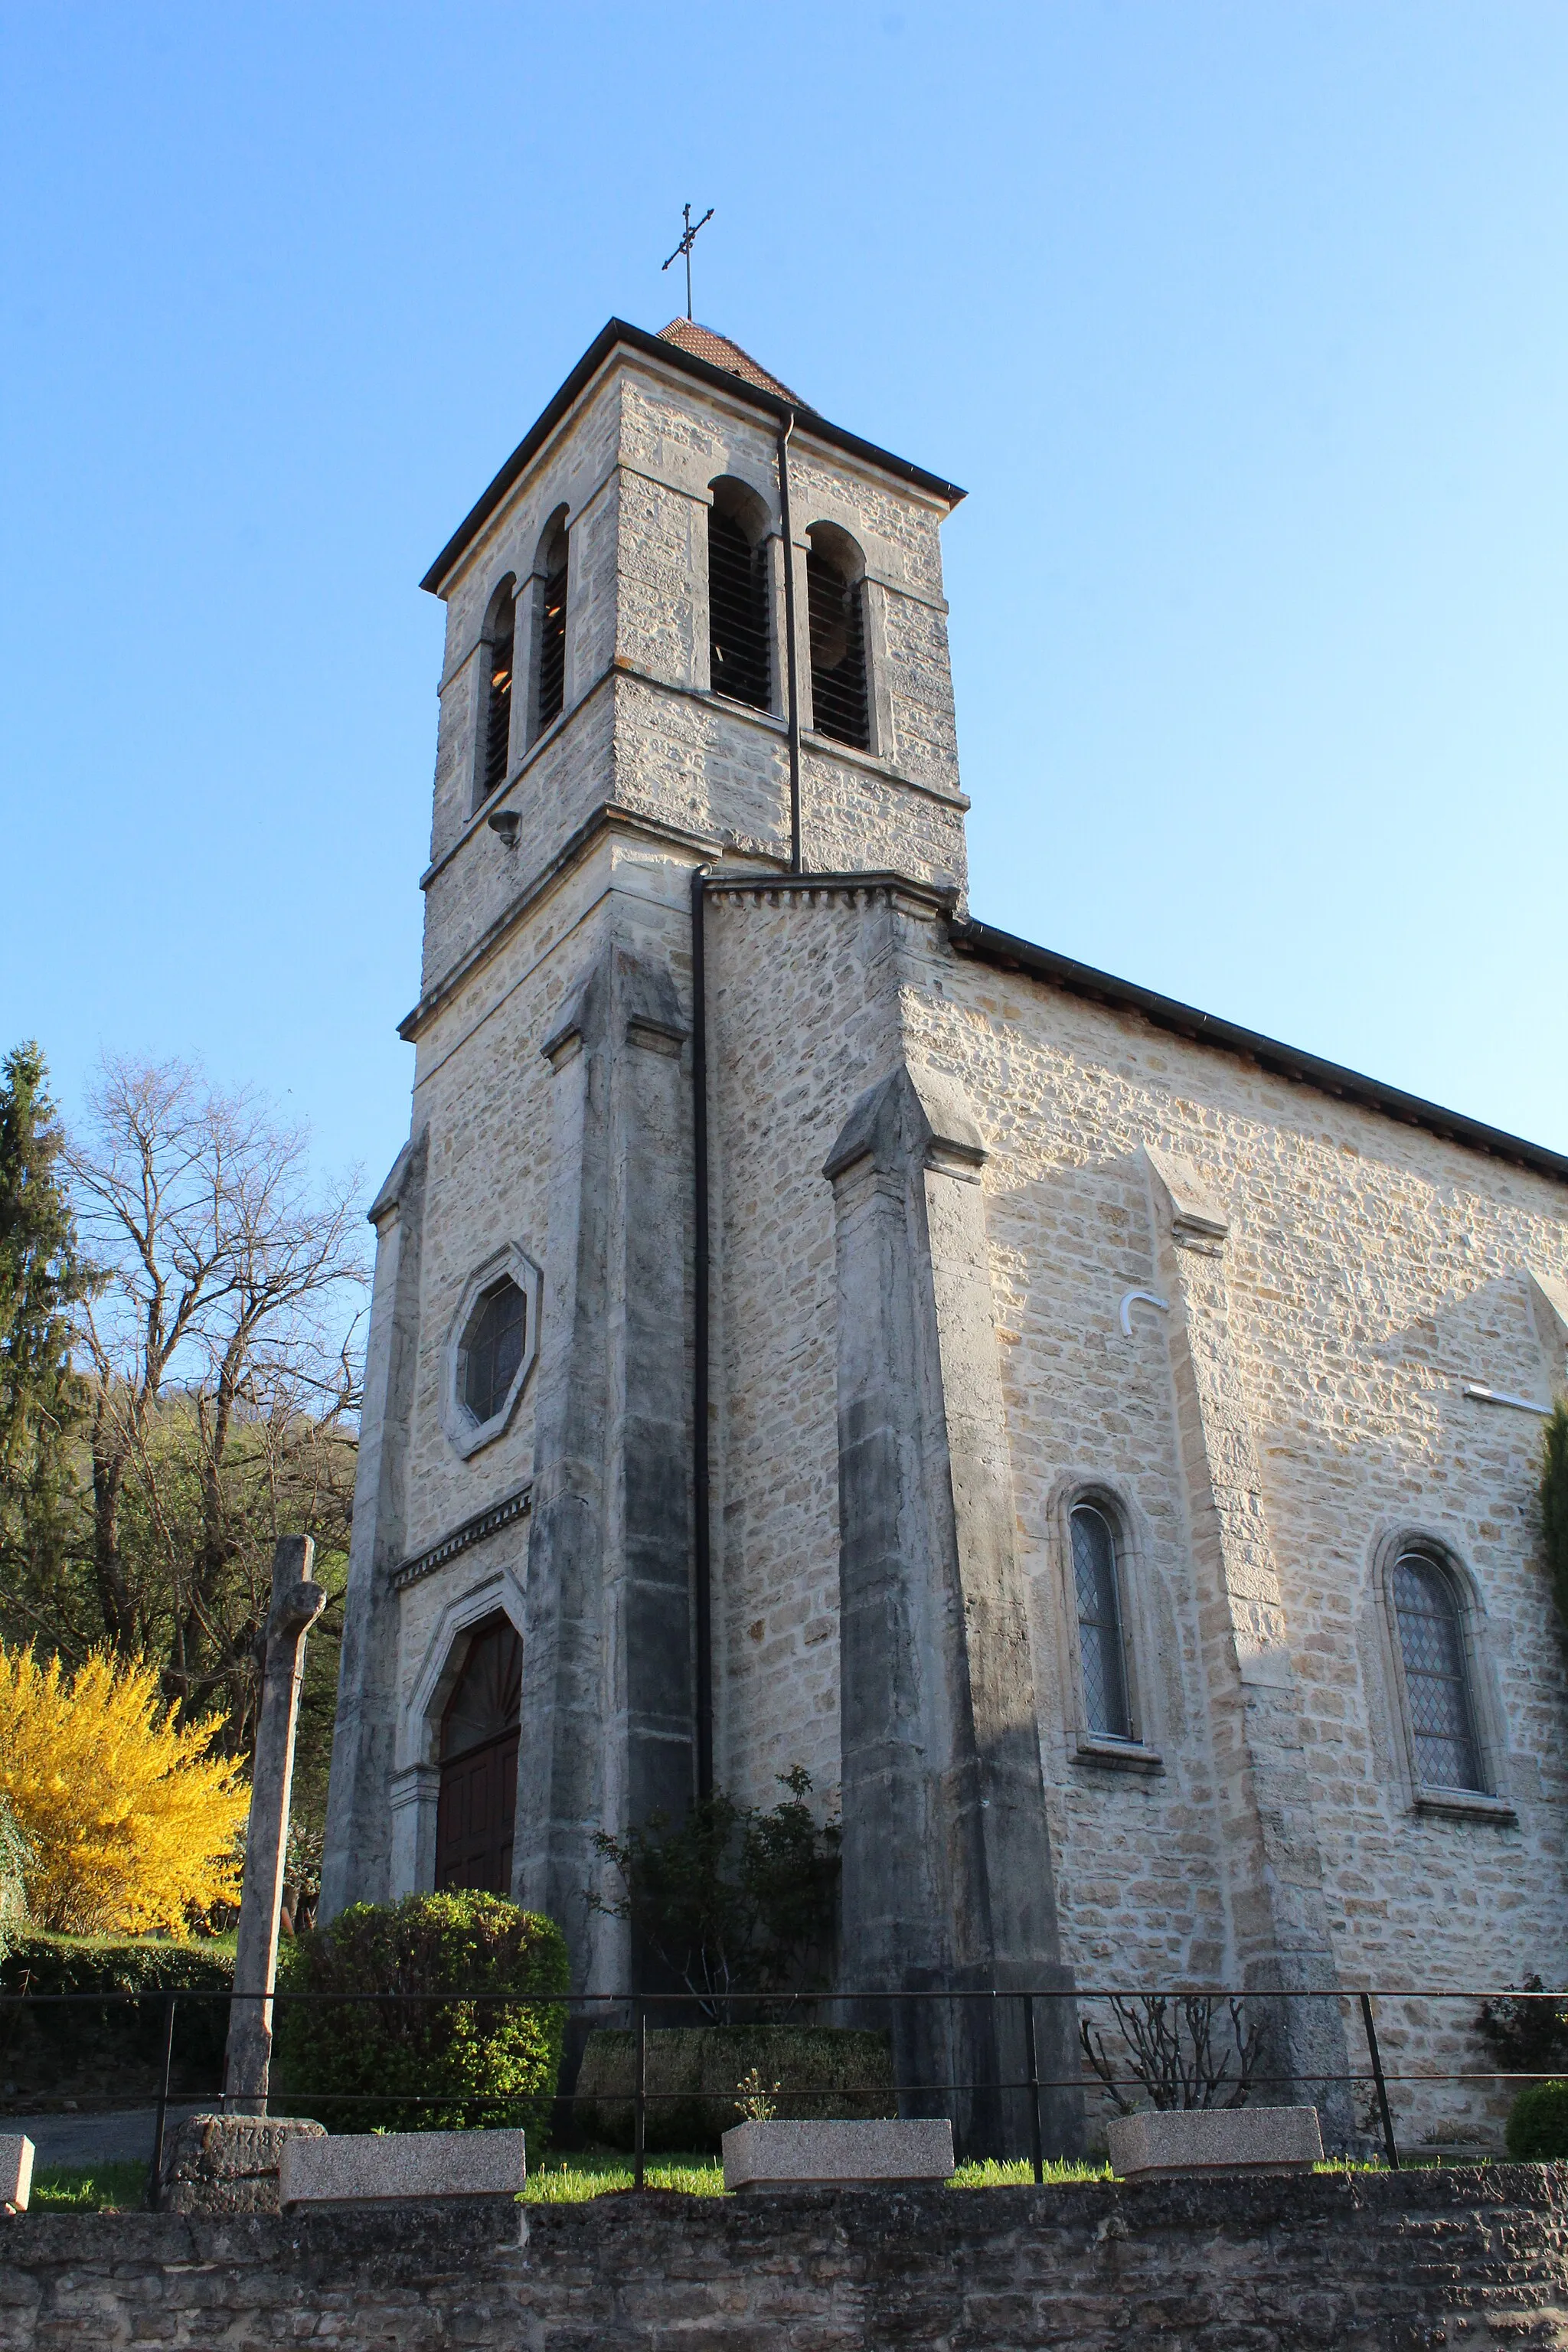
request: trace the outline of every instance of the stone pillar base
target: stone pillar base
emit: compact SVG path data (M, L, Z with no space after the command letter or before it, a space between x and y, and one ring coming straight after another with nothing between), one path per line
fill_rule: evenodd
M279 2212L279 2174L283 2147L291 2139L326 2137L323 2126L311 2120L196 2114L184 2119L165 2137L159 2185L160 2209L179 2213Z

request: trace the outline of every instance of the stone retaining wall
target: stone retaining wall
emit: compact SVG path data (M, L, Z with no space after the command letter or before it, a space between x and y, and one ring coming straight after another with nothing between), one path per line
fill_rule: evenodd
M254 2352L273 2345L327 2344L343 2352L434 2352L435 2347L512 2347L526 2352L1103 2352L1136 2345L1141 2352L1403 2352L1419 2346L1568 2346L1568 2169L1500 2167L1417 2174L957 2191L795 2190L752 2200L626 2194L575 2206L508 2206L210 2221L153 2215L26 2217L0 2224L0 2348L13 2352L157 2343L199 2352Z

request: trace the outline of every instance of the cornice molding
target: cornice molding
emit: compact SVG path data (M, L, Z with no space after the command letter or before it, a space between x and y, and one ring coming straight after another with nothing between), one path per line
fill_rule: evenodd
M478 1513L424 1550L405 1559L389 1572L389 1581L399 1593L499 1530L531 1513L531 1479L499 1501Z

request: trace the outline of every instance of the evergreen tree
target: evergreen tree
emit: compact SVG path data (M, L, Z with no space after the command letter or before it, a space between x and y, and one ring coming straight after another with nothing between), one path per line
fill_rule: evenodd
M17 1045L0 1066L0 1598L16 1598L23 1582L37 1591L63 1574L75 1500L69 1444L86 1412L86 1391L70 1362L71 1311L90 1293L91 1275L79 1255L70 1204L61 1182L63 1139L47 1088L47 1066L37 1044Z

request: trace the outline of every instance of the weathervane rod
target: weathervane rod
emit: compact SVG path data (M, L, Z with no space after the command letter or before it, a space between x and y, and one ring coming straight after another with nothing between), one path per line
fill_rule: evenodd
M689 320L693 319L691 255L696 236L703 226L715 215L711 205L697 223L691 223L691 205L688 203L683 206L684 232L677 247L661 268L661 275L679 258L684 257L686 268L687 314Z

